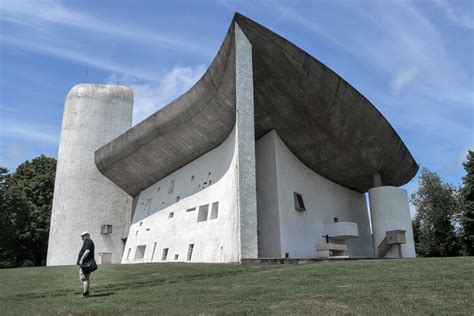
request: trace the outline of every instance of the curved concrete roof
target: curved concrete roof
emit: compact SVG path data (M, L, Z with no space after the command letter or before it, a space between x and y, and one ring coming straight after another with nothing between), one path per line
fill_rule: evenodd
M252 44L255 110L255 134L257 139L274 128L289 148L304 164L319 174L339 184L362 193L373 187L373 174L380 173L384 185L400 186L412 179L418 170L418 165L396 132L378 110L363 96L343 79L316 59L283 38L237 12L217 55L201 79L186 93L100 149L95 152L96 165L103 174L132 196L136 196L144 189L219 145L227 138L235 123L235 64L234 23L238 24Z

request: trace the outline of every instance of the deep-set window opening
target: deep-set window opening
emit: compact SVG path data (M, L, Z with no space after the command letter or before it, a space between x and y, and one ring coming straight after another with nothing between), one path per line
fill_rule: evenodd
M295 209L299 211L306 211L303 199L301 194L294 192L294 201Z

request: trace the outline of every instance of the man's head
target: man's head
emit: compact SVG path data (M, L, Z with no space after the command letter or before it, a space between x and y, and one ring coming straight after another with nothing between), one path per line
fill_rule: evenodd
M81 237L83 241L90 237L90 233L87 231L81 233Z

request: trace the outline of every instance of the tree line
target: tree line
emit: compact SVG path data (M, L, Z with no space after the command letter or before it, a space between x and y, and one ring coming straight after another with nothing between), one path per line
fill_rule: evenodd
M11 173L5 168L0 167L0 268L45 265L54 187L56 160L42 155L31 161L27 161L19 165L15 172ZM412 195L411 200L416 209L416 215L412 223L417 254L421 256L441 256L474 255L474 152L468 151L467 161L463 164L466 171L461 188L457 188L450 184L443 182L439 175L425 168L421 171L416 192Z

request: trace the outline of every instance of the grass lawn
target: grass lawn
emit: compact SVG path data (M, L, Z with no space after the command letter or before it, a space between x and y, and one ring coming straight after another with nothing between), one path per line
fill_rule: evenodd
M78 268L73 266L24 268L0 270L0 314L116 314L283 314L431 314L474 314L474 257L438 258L407 260L374 260L310 263L297 265L263 266L250 266L219 264L191 264L177 263L101 266L92 276L92 298L80 299L80 283L78 279Z

